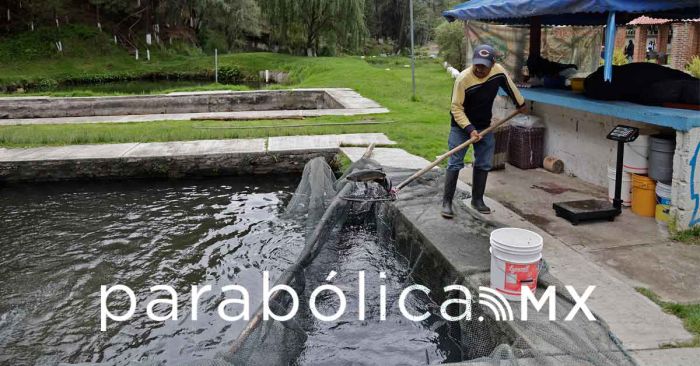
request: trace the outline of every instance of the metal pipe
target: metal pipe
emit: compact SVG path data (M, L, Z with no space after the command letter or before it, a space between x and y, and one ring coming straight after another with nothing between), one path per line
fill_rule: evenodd
M411 57L412 79L412 100L415 101L416 99L416 90L415 67L415 51L414 46L415 48L414 41L414 23L413 0L410 0L409 4L410 10L410 28L411 36L410 34L411 42Z
M604 57L605 61L604 70L604 81L612 82L613 59L614 53L615 38L616 24L616 12L609 12L608 17L605 33L605 44Z

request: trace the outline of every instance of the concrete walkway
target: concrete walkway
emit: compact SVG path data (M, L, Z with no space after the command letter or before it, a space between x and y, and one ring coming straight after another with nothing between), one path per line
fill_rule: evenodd
M245 139L209 140L144 143L105 144L97 145L76 145L53 147L25 148L12 149L0 148L0 162L104 159L156 157L205 155L214 155L228 153L244 153L278 151L302 151L318 149L338 149L342 146L352 145L367 146L371 144L382 145L392 145L396 144L381 133L368 133L366 134L354 134L271 137L267 139Z
M560 281L577 289L584 289L590 285L598 286L587 302L593 312L607 323L613 333L642 365L694 365L696 360L700 359L700 349L660 350L663 345L692 341L693 337L683 326L679 318L665 313L658 306L636 291L630 283L619 278L618 274L600 266L595 258L580 252L558 237L549 233L498 202L487 197L487 202L495 212L484 219L497 222L505 226L525 228L539 233L545 240L544 256L550 268L550 273ZM434 202L426 202L415 210L423 225L419 229L451 263L461 274L488 272L489 263L487 258L478 253L465 252L460 238L456 237L449 240L440 240L448 233L460 233L455 227L463 228L461 236L472 237L471 229L477 224L469 217L460 217L453 221L448 221L439 217L438 200ZM390 152L386 149L377 151L373 158L383 165L394 166L393 157L407 158L406 153L398 151ZM530 187L527 182L515 177L493 175L495 184L505 184ZM465 193L471 188L461 181L457 187ZM353 160L359 158L356 151L344 149ZM518 198L526 203L538 198L524 195ZM491 187L488 192L498 197L498 190ZM427 164L425 159L414 157L417 169L419 160ZM403 214L411 216L411 207ZM544 206L549 205L547 211L551 211L551 204L544 202ZM625 235L617 239L624 240ZM399 199L396 204L402 205Z
M146 143L135 143L28 148L24 149L0 149L0 182L43 181L86 179L205 176L300 173L307 161L315 157L324 156L331 164L341 146L391 145L396 144L381 133L334 135L272 137L268 139L211 140Z
M71 124L100 123L123 123L159 121L214 120L228 120L235 121L279 119L297 119L324 116L349 116L389 113L387 108L368 108L366 109L328 109L306 110L284 110L206 113L181 113L159 114L128 115L106 116L74 117L43 118L27 119L0 119L0 126L22 125Z
M509 165L505 170L492 172L487 183L487 194L559 240L571 249L584 255L595 263L604 266L631 287L642 287L651 289L665 300L682 303L700 303L700 272L697 267L700 262L700 246L683 244L671 241L659 231L653 218L640 217L627 209L613 222L603 222L583 223L575 227L567 221L556 216L552 208L552 203L592 198L607 199L607 189L586 183L578 179L541 170L522 170ZM462 172L461 179L467 183L471 183L471 171L468 167Z
M423 158L409 153L403 149L387 148L374 148L372 158L380 163L385 167L404 169L412 169L419 170L429 164L430 162ZM364 148L343 147L341 150L347 157L353 161L360 160L366 149Z

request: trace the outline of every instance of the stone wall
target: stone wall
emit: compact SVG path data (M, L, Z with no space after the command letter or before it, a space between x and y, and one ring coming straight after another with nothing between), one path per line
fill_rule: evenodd
M615 126L621 124L641 128L643 134L654 134L660 132L660 128L631 121L539 103L535 103L533 114L542 117L547 128L545 136L545 155L552 155L564 160L566 173L577 177L587 182L606 187L608 186L607 170L608 166L614 166L616 161L617 143L606 138L608 134Z
M339 164L336 159L337 149L326 150L275 152L253 152L225 154L158 157L127 157L111 159L51 160L44 160L0 162L0 182L51 181L92 179L139 178L167 178L228 176L274 174L300 174L308 161L322 155L334 168L338 168Z
M684 70L687 63L691 61L694 56L700 54L700 23L694 22L685 22L683 23L673 23L673 44L671 56L671 66L675 69Z
M695 128L688 132L677 132L677 139L674 163L672 198L673 207L671 213L672 217L675 217L677 225L679 229L686 229L700 224L700 214L699 210L700 206L700 170L698 166L700 163L700 128Z

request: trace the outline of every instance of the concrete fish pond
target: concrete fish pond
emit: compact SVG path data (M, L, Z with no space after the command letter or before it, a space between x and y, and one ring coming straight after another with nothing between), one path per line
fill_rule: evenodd
M226 177L202 179L79 181L44 183L7 183L0 188L0 214L4 218L0 234L0 363L49 365L84 363L115 365L137 364L146 365L431 364L449 362L482 364L505 359L539 366L573 360L578 365L620 365L633 364L602 321L589 321L568 294L553 296L557 313L553 322L545 312L531 312L527 321L517 316L504 322L476 297L464 298L462 288L477 294L489 281L489 235L499 224L476 219L464 210L449 228L436 214L441 175L436 169L403 189L398 202L348 201L340 197L386 190L382 181L358 179L357 170L383 171L389 181L400 182L415 171L409 169L384 167L369 158L369 151L339 178L322 157L307 162L302 175L273 175ZM538 280L542 286L559 284L544 269ZM469 310L470 318L450 319ZM545 288L537 288L536 295L542 297Z
M37 124L121 122L203 119L258 119L297 118L327 115L358 115L384 113L389 111L384 107L350 89L336 88L320 89L186 92L179 92L157 95L106 96L102 97L0 97L0 125Z

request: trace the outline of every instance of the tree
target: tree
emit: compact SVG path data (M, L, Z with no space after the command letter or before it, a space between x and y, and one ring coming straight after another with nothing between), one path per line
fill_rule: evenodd
M269 23L272 39L286 45L292 50L302 46L308 56L317 56L323 43L331 47L339 46L351 49L357 49L366 33L365 16L365 0L260 0L263 7L263 11Z
M410 21L409 0L366 0L367 20L370 35L375 39L382 38L396 40L396 52L404 50L409 46L410 36ZM414 0L414 28L416 44L423 45L434 39L434 29L442 20L441 12L458 2L451 0Z
M201 14L201 19L198 23L198 31L201 40L206 36L211 37L212 34L218 34L224 37L227 43L225 48L230 50L243 47L249 37L259 37L261 30L261 13L260 8L255 0L200 0L196 8L198 13Z
M457 21L458 22L449 23L445 21L436 29L436 40L440 48L440 52L448 63L461 70L466 67L466 41L464 33L464 23Z

